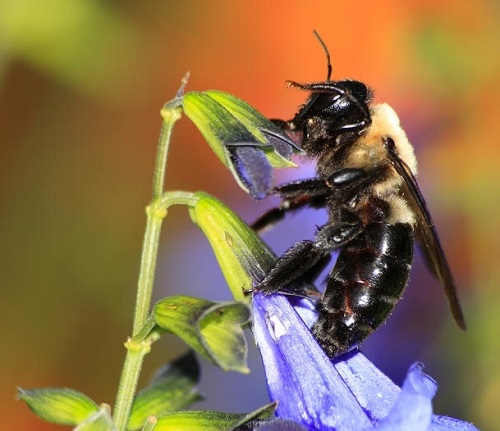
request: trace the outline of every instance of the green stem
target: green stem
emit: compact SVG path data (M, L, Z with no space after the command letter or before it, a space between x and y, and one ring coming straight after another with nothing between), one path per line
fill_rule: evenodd
M139 274L133 328L133 335L138 333L146 320L149 313L155 274L161 229L163 220L166 215L166 211L155 210L155 207L150 205L146 208L147 219Z
M126 342L127 352L124 363L114 410L113 414L113 418L117 431L125 431L127 425L130 412L137 388L137 384L145 355L149 352L149 348L139 349L131 349L129 344Z
M165 176L168 154L169 145L173 129L173 125L178 118L174 118L171 115L168 122L165 118L160 131L158 143L157 155L155 163L155 174L153 178L153 201L159 198L163 191L164 186Z
M180 204L192 205L195 200L192 193L179 191L171 191L158 196L146 209L147 219L139 276L137 293L133 334L135 335L140 331L149 315L158 251L162 223L167 214L168 208L173 205Z
M162 222L167 213L167 209L173 202L162 199L169 147L174 124L181 116L182 110L179 91L178 97L164 107L161 112L163 119L158 145L153 181L153 198L151 204L146 208L147 220L143 244L133 325L133 335L137 334L146 322L150 309ZM144 357L149 352L151 340L144 340L143 344L140 340L130 339L126 344L127 351L123 367L113 414L114 421L118 431L125 431L135 395Z

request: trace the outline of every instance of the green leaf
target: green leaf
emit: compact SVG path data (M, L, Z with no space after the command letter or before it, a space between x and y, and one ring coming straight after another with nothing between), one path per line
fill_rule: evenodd
M245 414L227 413L211 411L191 411L172 413L159 418L154 431L232 431L252 420L259 418L268 418L274 412L275 404L270 404L249 414Z
M261 239L239 216L217 199L204 193L197 193L198 200L190 208L190 214L192 219L201 229L209 241L230 289L235 299L239 301L248 301L245 292L253 287L253 280L261 280L272 266L276 257Z
M154 308L153 315L156 322L161 328L175 334L185 341L188 345L218 366L222 369L243 372L249 372L246 364L247 346L241 326L250 319L250 311L244 303L216 303L202 299L186 296L173 296L159 301Z
M117 431L117 429L113 422L110 412L110 408L107 404L100 405L99 411L93 414L75 428L74 427L74 431Z
M49 422L65 425L75 425L83 421L93 413L98 412L98 406L88 397L82 393L72 389L64 388L52 388L26 389L18 388L18 398L26 402L29 408L40 418Z
M163 367L156 373L149 385L137 394L132 409L128 426L128 430L135 430L141 428L150 416L161 416L167 413L176 411L194 402L201 400L203 398L196 389L199 379L199 367L193 352L189 351L188 353L174 362Z

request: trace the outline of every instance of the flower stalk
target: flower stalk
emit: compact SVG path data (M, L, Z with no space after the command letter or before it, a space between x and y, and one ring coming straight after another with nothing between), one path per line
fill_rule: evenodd
M147 220L143 243L133 324L133 335L138 334L146 322L150 311L152 294L162 223L167 214L167 208L172 202L162 197L164 188L167 160L172 133L175 122L180 119L182 112L180 103L165 105L161 112L163 122L159 138L153 180L152 202L146 208ZM131 343L130 341L124 344L127 349L114 408L113 418L118 431L122 431L126 429L145 355L150 351L150 342L138 342ZM183 83L174 101L178 99L185 84L185 79Z

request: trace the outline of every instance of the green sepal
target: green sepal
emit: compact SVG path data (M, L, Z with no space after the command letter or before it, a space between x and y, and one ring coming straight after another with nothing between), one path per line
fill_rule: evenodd
M254 135L226 109L218 102L203 92L189 92L184 95L182 104L184 112L188 118L192 121L202 134L218 158L230 169L230 161L227 153L225 149L225 145L234 145L240 143L264 147L269 145L263 137L258 137Z
M141 429L141 431L152 431L156 429L157 419L156 417L152 416L151 416L147 418L145 423Z
M285 135L281 129L244 101L228 93L216 90L210 90L203 92L188 92L183 97L182 104L184 112L189 119L195 124L219 158L226 166L230 167L227 158L225 147L229 145L251 145L263 148L272 166L277 168L297 166L288 159L294 149L298 150L294 142ZM287 155L281 155L268 139L269 135L274 135L290 148Z
M245 102L227 93L213 90L204 92L187 92L182 99L182 105L184 112L200 131L216 155L231 172L240 187L256 198L263 198L272 185L268 182L272 180L271 166L279 168L297 166L289 160L296 146L284 133L281 129L265 118L257 111ZM229 149L240 146L260 148L270 170L265 168L262 161L256 162L252 159L252 163L237 168L231 158ZM256 182L254 176L261 176L260 180ZM260 189L265 183L267 191ZM254 161L257 165L253 166Z
M199 366L192 351L189 352L172 363L161 368L146 387L138 393L134 401L128 425L128 430L136 430L141 428L150 416L162 416L170 412L177 411L203 398L197 390L197 386L199 379Z
M253 280L261 280L270 269L275 261L275 256L272 252L256 233L237 215L229 208L217 199L207 194L201 192L196 194L197 200L189 209L191 218L201 229L209 241L228 285L236 301L246 301L250 298L244 294L253 287Z
M269 138L274 137L281 142L285 146L290 150L282 153L273 145L263 148L271 165L276 168L285 168L296 167L296 164L292 162L289 158L293 151L300 151L293 141L284 134L282 130L250 105L238 98L228 93L217 90L208 90L203 93L219 103L244 125L244 127L248 130L261 142L269 142Z
M155 431L232 431L249 422L256 419L267 419L272 415L276 406L274 403L263 407L249 414L243 414L229 413L210 411L187 411L174 413L166 415L158 419L155 429Z
M238 371L244 373L249 372L246 362L247 358L247 345L241 326L250 320L250 310L245 304L237 302L225 303L217 303L194 297L179 295L163 299L156 304L153 311L154 320L162 329L174 333L196 351L224 370Z
M24 401L36 416L46 421L63 425L76 425L83 421L91 415L99 410L98 405L83 393L69 388L52 388L26 389L18 388L18 398Z
M74 427L74 431L118 431L112 419L110 412L110 408L107 404L102 404L97 412L94 413L75 428Z

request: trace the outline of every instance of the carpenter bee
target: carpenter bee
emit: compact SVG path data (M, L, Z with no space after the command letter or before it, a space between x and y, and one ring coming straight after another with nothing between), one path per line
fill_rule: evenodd
M337 260L328 277L326 290L317 302L318 318L310 330L330 358L353 349L386 320L401 297L407 284L412 263L415 238L420 243L428 264L443 286L455 321L461 329L465 329L465 323L452 275L424 199L416 182L417 164L413 150L394 110L387 104L372 104L372 92L363 82L348 80L330 81L332 71L328 50L316 34L326 53L328 62L327 81L302 84L289 81L290 86L312 93L291 121L273 120L299 142L306 156L316 160L316 177L287 183L273 189L273 193L283 198L281 206L267 212L252 225L259 232L283 218L286 214L304 207L325 208L328 214L328 222L318 229L314 239L299 241L278 258L274 266L254 289L267 294L277 292L297 294L303 281L313 281L326 266L333 251L340 251Z

